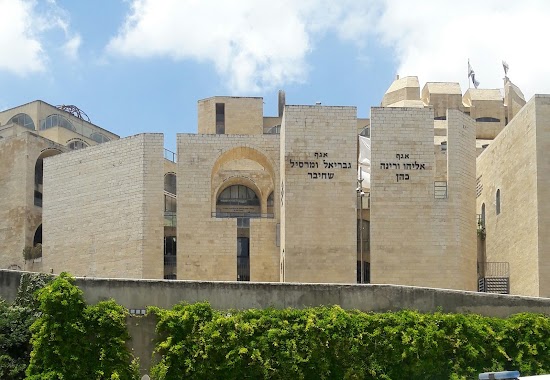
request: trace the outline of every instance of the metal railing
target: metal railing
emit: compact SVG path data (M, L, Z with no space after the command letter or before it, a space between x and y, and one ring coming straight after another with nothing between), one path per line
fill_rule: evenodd
M172 162L176 163L177 161L177 154L165 148L164 151L164 158Z
M274 218L274 214L272 213L248 213L226 212L213 212L212 211L211 216L217 218L270 218L270 219Z
M509 262L478 262L478 277L483 277L487 278L492 277L509 277L510 275Z

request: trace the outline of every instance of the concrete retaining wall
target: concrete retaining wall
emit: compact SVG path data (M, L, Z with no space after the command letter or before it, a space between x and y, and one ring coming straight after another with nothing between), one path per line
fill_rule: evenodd
M292 307L299 308L324 305L339 305L345 309L356 309L364 311L380 312L412 309L424 312L437 311L463 313L475 313L488 316L502 317L521 312L533 312L550 314L550 299L459 291L440 289L387 285L354 285L277 283L210 282L119 279L77 278L75 283L83 290L87 303L93 303L111 298L129 309L144 309L148 306L168 308L182 301L190 302L207 301L216 309L281 308ZM14 299L22 272L5 270L0 270L0 297L10 301Z

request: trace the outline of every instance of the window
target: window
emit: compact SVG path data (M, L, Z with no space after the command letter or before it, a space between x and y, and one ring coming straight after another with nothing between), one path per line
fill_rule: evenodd
M481 224L483 228L485 225L485 205L483 202L481 210Z
M268 214L272 214L274 213L273 209L274 205L274 192L272 191L268 197L267 202L267 212Z
M280 134L281 125L276 125L272 127L267 131L267 134Z
M434 120L447 120L446 116L436 116L438 117L434 117Z
M13 123L23 127L31 130L35 130L35 126L33 121L31 117L23 112L12 117L8 123Z
M225 134L225 104L223 103L216 103L215 105L216 117L216 134Z
M177 266L176 245L176 236L164 236L164 279L174 280L177 278L176 271Z
M370 126L365 126L358 135L365 137L370 138Z
M476 122L500 122L500 119L492 117L478 117L480 118L476 118Z
M237 281L250 281L250 260L249 241L249 237L237 237Z
M61 127L66 129L71 130L76 132L76 130L72 123L63 116L58 114L52 114L42 121L40 126L40 130L44 130L55 127Z
M500 189L498 189L496 193L496 215L499 215L501 210L501 206L500 201L501 203L501 196Z
M82 149L88 147L88 144L81 140L74 140L68 143L70 144L67 145L69 149L74 150Z
M164 191L175 195L176 193L176 175L173 173L166 173L164 177Z
M243 185L234 185L228 187L220 193L217 201L217 205L230 205L253 206L259 206L260 202L258 197L254 191L248 187Z
M90 135L90 138L98 143L102 143L110 141L110 138L98 132L95 132Z

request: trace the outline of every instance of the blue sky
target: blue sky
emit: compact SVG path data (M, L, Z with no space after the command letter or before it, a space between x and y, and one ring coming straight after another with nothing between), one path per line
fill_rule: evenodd
M164 132L166 148L175 150L175 133L196 131L196 100L216 95L263 96L265 116L276 115L277 89L285 89L287 104L312 104L319 101L327 105L357 105L359 117L369 117L370 107L378 105L384 92L397 74L419 76L421 87L427 81L459 81L464 92L467 87L467 61L469 57L482 88L502 87L502 59L510 65L509 76L529 98L535 93L550 93L550 68L545 41L546 24L550 18L550 2L542 0L509 1L399 0L269 0L92 0L0 0L0 111L39 98L53 105L73 104L85 111L94 123L122 136L143 132Z

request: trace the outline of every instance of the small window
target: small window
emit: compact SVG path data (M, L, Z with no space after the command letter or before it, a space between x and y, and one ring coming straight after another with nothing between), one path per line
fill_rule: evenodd
M481 213L481 223L484 228L485 224L485 203L482 204Z
M35 130L35 126L33 121L31 117L23 112L12 117L8 123L13 123L23 127L31 130Z
M272 127L267 131L267 134L280 134L281 125L276 125Z
M438 116L433 118L435 119L433 120L447 120L447 117L445 116Z
M215 105L216 117L216 134L225 134L225 104L223 103L216 103Z
M370 138L370 126L365 126L358 135L365 137Z
M496 215L499 215L501 210L501 196L500 189L498 189L496 193Z
M481 118L476 118L476 122L500 122L500 119L492 117L479 117Z
M164 190L167 192L175 195L176 193L176 175L172 173L166 173L164 177Z

